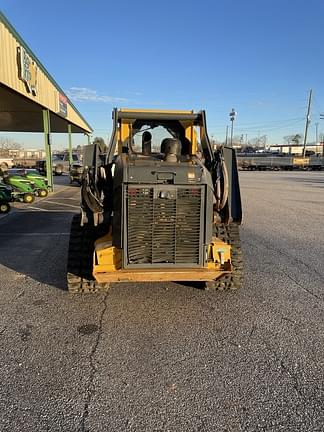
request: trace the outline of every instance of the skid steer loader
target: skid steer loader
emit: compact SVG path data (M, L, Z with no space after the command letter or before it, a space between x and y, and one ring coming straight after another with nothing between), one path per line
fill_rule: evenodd
M113 109L113 130L108 148L100 138L84 150L84 170L81 188L81 214L72 219L69 249L67 282L70 293L106 291L111 283L126 282L166 281L203 282L207 288L220 289L238 289L242 284L242 265L239 230L242 217L240 192L235 152L232 148L224 147L213 149L208 137L205 111L165 111Z

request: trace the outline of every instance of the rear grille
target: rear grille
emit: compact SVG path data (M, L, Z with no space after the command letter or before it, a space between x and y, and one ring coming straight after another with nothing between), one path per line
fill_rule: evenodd
M200 260L201 205L202 193L202 187L172 187L157 188L129 186L126 194L127 204L127 243L128 265L153 264L157 265L162 264L176 265L187 264L199 265Z
M153 203L153 189L146 188L138 189L132 189L128 189L128 243L128 257L129 263L139 264L152 263L152 232L153 210L152 201Z

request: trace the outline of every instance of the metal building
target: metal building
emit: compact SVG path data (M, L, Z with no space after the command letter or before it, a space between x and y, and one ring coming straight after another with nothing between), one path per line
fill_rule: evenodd
M51 132L69 133L69 148L72 149L72 133L81 133L89 135L93 130L71 102L63 91L19 35L4 15L0 11L0 131L13 132L44 132L44 139L47 163L47 174L50 186L52 187L51 141L50 136Z

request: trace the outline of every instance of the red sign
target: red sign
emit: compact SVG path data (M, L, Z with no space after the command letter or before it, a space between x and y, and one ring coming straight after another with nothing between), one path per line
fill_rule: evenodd
M67 98L66 96L59 93L59 114L65 117L67 116Z

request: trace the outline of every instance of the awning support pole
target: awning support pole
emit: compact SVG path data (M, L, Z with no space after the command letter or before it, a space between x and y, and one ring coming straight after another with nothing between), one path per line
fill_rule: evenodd
M73 163L72 150L72 125L70 124L68 124L68 132L69 154L69 159L70 167Z
M88 140L88 145L90 145L91 144L90 140L90 136L91 135L87 134Z
M49 190L52 191L54 190L53 181L52 158L51 145L51 140L50 119L50 115L49 110L45 109L42 110L43 117L44 139L45 144L46 160L46 175L48 182Z

